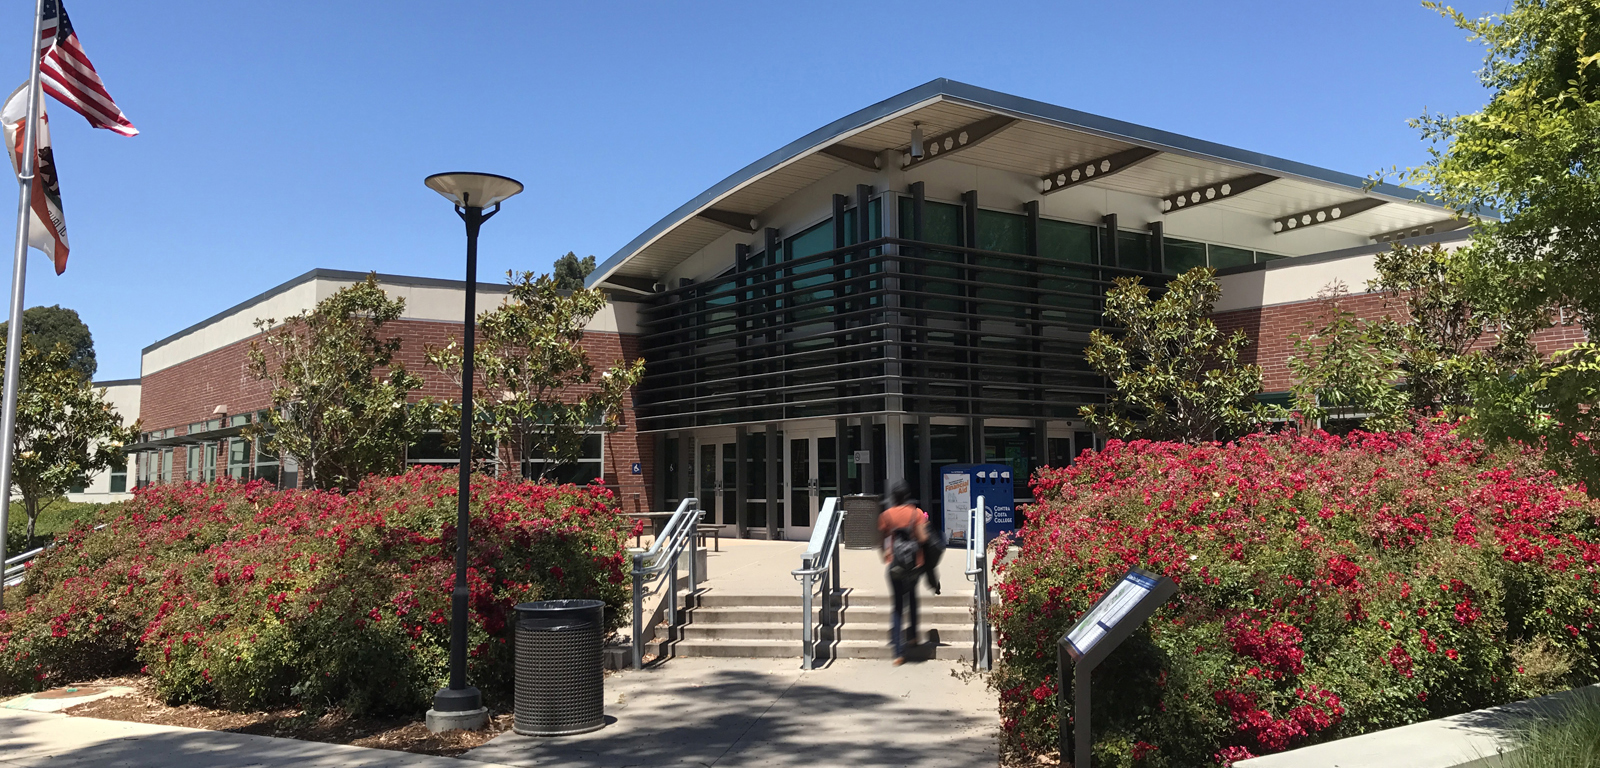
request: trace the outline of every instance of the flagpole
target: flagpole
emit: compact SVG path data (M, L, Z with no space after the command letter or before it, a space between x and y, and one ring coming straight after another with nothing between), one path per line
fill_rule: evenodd
M8 529L14 458L14 442L20 373L20 353L22 334L22 317L34 174L36 170L36 146L40 83L41 60L39 50L44 0L36 0L35 22L29 48L31 57L26 119L19 180L19 206L3 384L3 402L0 406L0 611L4 611L4 562L7 556L5 539Z

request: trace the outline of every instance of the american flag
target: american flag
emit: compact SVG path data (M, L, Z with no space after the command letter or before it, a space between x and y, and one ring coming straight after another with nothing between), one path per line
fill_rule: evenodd
M85 53L60 0L43 0L41 34L39 44L41 59L41 84L44 91L85 117L94 127L105 128L125 136L135 136L138 132L105 89L103 82Z

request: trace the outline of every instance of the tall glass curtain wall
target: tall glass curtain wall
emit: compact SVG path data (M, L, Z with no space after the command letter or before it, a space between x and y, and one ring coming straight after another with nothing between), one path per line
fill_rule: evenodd
M896 210L899 238L882 237L880 200L868 203L865 239L860 238L856 207L845 208L840 216L788 236L771 229L754 236L763 247L737 248L732 268L713 279L671 287L642 310L641 328L648 367L638 400L640 427L648 432L727 424L756 424L884 412L1056 420L1077 418L1079 406L1104 401L1105 382L1083 359L1090 332L1102 326L1103 293L1116 277L1135 274L1157 288L1167 279L1149 235L982 208L975 194L963 204L927 201L900 194ZM1163 242L1182 259L1184 242L1168 240Z

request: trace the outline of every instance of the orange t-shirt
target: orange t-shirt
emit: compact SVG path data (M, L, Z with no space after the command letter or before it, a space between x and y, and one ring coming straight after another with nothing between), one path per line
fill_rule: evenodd
M905 505L890 508L881 513L878 519L878 530L884 542L883 546L886 560L891 556L892 543L891 538L893 531L902 528L911 528L916 539L916 526L920 524L925 525L927 518L925 513L917 507ZM919 549L917 556L917 567L924 565L923 552Z

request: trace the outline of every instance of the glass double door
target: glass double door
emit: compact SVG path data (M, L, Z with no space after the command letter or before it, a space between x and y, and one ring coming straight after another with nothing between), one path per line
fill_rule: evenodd
M745 433L742 456L745 470L740 478L740 445L734 430L706 431L698 434L697 489L708 520L736 529L742 524L749 536L765 537L770 514L781 538L793 540L808 537L824 498L838 494L836 441L830 424L827 428L788 428L778 433L776 455L768 457L768 439L764 430ZM769 499L768 462L776 474L776 499ZM741 478L744 484L742 516L739 507Z

